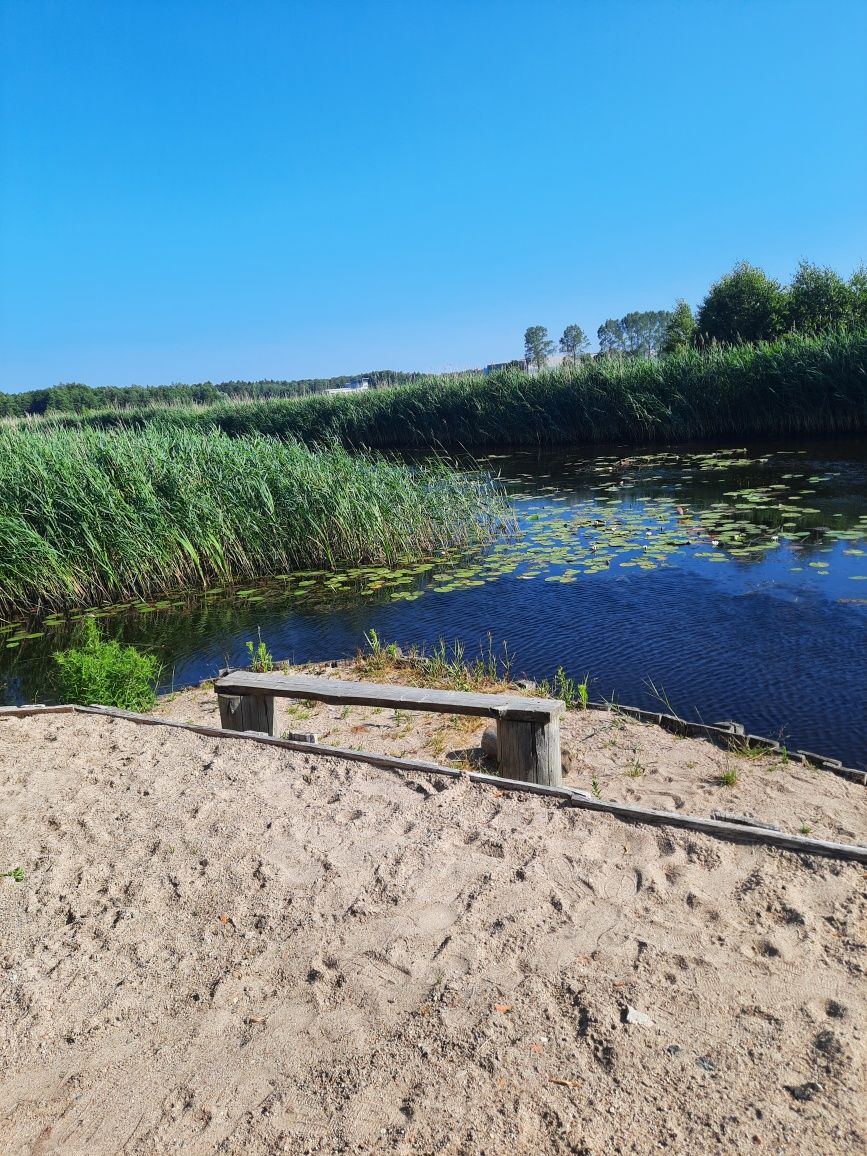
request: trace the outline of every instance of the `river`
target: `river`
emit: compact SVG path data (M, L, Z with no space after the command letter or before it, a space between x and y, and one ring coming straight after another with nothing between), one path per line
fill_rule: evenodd
M513 676L550 677L560 665L574 679L589 675L591 697L675 712L705 722L735 718L753 731L863 767L867 761L867 449L862 438L744 446L596 447L555 454L490 455L479 464L499 474L515 505L517 531L479 554L343 572L293 574L256 586L99 611L104 632L153 650L163 662L163 689L181 688L246 660L245 643L259 631L276 658L300 662L351 655L373 627L381 639L431 648L439 639L459 640L470 658L492 645L501 656L507 646ZM77 624L56 618L0 626L0 694L5 702L51 701L50 653L74 640Z

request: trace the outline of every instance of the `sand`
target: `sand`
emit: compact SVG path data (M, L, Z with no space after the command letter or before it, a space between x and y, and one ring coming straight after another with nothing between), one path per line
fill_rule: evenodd
M618 713L570 710L561 722L561 741L564 754L564 785L590 791L597 789L603 799L709 817L717 810L774 822L786 832L843 842L867 843L867 791L863 785L774 754L765 757L727 752L704 740L677 737L652 724L643 724ZM276 699L274 733L313 732L326 745L432 760L445 765L497 771L495 763L485 764L479 744L489 719L370 708L354 708ZM168 696L160 702L154 714L176 720L220 727L216 697L210 685ZM362 659L290 668L311 675L381 681L408 681L406 669L379 670L373 680Z
M0 721L1 865L23 865L25 881L0 880L0 1149L8 1154L360 1152L517 1153L826 1153L866 1151L864 1022L867 904L864 867L640 825L458 780L430 778L96 716L60 715ZM816 813L850 823L842 803L815 801Z

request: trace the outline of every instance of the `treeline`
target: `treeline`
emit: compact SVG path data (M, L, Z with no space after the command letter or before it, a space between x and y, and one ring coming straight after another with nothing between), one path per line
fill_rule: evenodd
M662 352L670 353L691 345L700 348L713 344L730 345L773 341L791 334L814 336L833 331L850 331L867 328L867 269L860 267L847 282L833 270L802 261L789 285L783 285L758 268L744 261L714 284L694 314L685 302L679 301L668 328Z
M365 378L372 388L409 383L424 375L390 370L380 370L358 375L318 379L208 382L193 384L178 383L158 386L94 387L79 383L64 383L48 388L10 394L0 393L0 417L92 412L109 409L130 411L150 407L173 405L212 405L229 398L240 399L288 398L323 392L330 388L343 386L357 378Z
M648 443L730 436L770 436L867 432L867 328L856 331L839 330L813 337L794 334L770 343L685 348L665 358L634 357L589 359L528 375L521 367L446 379L433 377L395 388L348 395L240 403L227 401L212 407L145 409L55 419L63 424L141 427L151 423L197 429L218 429L234 437L257 433L300 441L312 446L339 444L350 449L479 449L610 442Z
M769 277L763 270L744 261L713 284L695 313L684 300L678 301L673 311L633 311L618 319L609 317L598 328L599 357L623 356L648 357L670 354L690 347L701 349L716 345L735 345L774 341L795 334L814 336L836 330L850 331L867 327L867 269L860 267L848 281L832 270L803 260L787 286ZM556 348L544 326L531 326L524 332L525 364L541 370ZM589 340L579 325L570 323L559 340L559 351L574 362L588 356Z

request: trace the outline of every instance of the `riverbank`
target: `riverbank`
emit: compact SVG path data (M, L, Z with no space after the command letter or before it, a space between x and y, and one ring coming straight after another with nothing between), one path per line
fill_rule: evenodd
M0 880L7 1013L0 1028L0 1111L7 1150L159 1151L182 1143L189 1152L516 1152L670 1150L704 1154L748 1148L795 1154L861 1149L867 1135L864 1107L863 871L860 867L635 825L458 781L436 780L94 716L66 715L0 721L3 861L24 866L24 881Z
M229 438L217 430L201 431L152 427L137 432L64 429L45 426L0 428L0 617L29 611L100 606L143 599L169 591L197 590L277 575L290 570L371 564L395 567L399 558L419 560L442 550L487 542L507 514L506 505L485 473L460 473L434 461L417 467L333 448L318 450L262 436Z
M678 737L655 725L644 724L620 712L602 712L571 709L561 721L564 785L594 793L606 800L709 817L717 810L772 822L787 832L847 843L867 843L867 791L862 784L789 759L785 752L743 748L726 750L700 739ZM426 760L463 769L496 770L496 761L482 749L486 722L477 718L275 699L274 734L313 733L323 745ZM346 661L286 668L295 673L352 680L433 685L456 689L457 683L414 676L410 667L370 655ZM159 717L220 727L216 696L209 684L162 697L153 713ZM473 689L515 692L515 688L494 679L482 679Z
M173 408L148 407L51 418L59 424L105 428L155 425L221 431L233 436L260 433L320 445L337 442L348 448L479 450L618 442L630 446L732 437L853 434L867 432L867 330L807 337L794 334L773 343L690 351L658 359L619 357L591 361L530 376L519 370L427 378L412 384L367 391L352 397L323 396Z

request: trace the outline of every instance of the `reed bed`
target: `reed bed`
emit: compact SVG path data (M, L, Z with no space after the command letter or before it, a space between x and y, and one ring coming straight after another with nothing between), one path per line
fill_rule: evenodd
M294 438L313 446L334 441L348 448L395 449L514 447L620 441L634 444L736 436L855 433L867 431L867 331L826 334L815 338L793 335L774 343L685 352L661 359L617 358L595 360L529 377L518 369L452 378L431 377L416 383L349 396L320 396L162 410L116 411L56 419L62 423L107 427L156 423L171 428L218 429L234 437L255 433Z
M297 569L394 563L488 540L507 511L501 496L487 475L458 473L437 462L417 467L331 448L317 453L299 444L260 436L231 438L212 428L205 432L154 425L140 431L33 427L0 429L0 613L94 605L263 577Z

